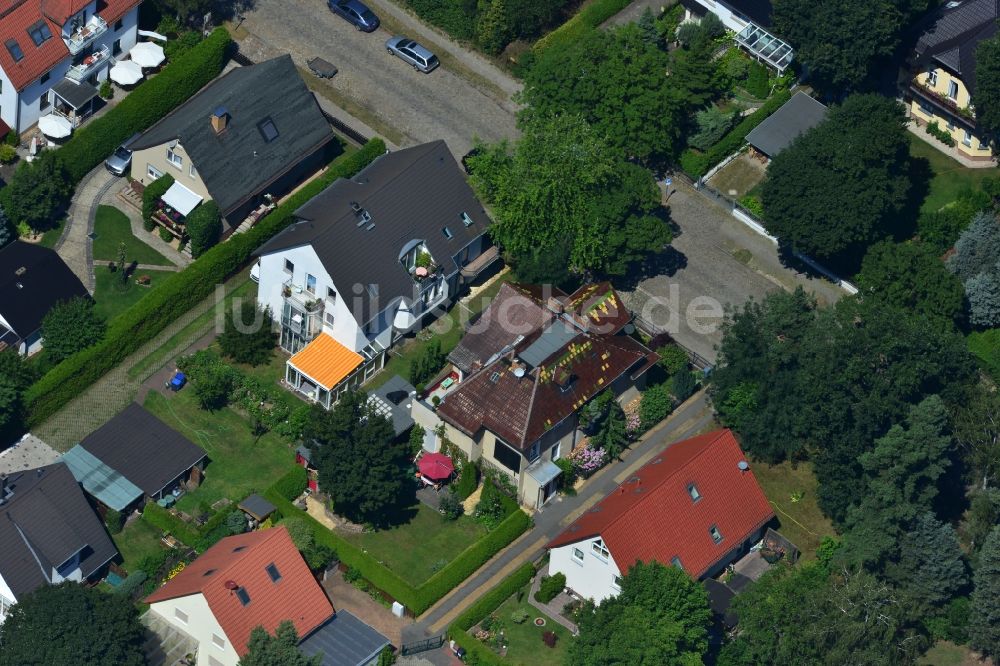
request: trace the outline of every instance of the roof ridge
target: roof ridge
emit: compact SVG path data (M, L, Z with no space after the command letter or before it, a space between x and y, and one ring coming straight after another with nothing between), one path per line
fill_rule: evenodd
M527 443L526 439L531 422L531 418L533 413L534 405L539 386L539 368L534 368L531 374L533 384L529 401L525 414L525 418L521 435L521 447L524 447Z

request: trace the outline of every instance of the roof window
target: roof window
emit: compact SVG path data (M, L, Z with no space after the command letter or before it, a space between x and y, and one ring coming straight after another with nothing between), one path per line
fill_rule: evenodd
M683 566L679 556L674 556L671 560L671 564L675 567L680 569L683 570Z
M202 574L204 578L210 576L216 572L216 568L209 568Z
M37 48L53 36L47 24L44 20L40 20L27 28L27 32L32 39Z
M234 548L232 552L235 553L237 553L242 551L247 547L245 546L238 546Z
M463 211L460 216L465 227L469 227L473 224L473 220L467 213Z
M695 484L692 483L687 485L687 490L693 502L697 502L702 498Z
M713 540L717 544L722 541L723 537L716 525L712 525L709 529L710 534Z
M258 124L258 129L266 142L269 143L278 137L279 133L273 121L269 116Z
M4 43L11 56L15 62L19 62L24 58L24 54L16 40L12 39L9 39Z
M276 566L273 562L266 566L266 570L272 582L278 582L282 577L279 571Z
M251 600L249 594L245 588L241 587L236 590L236 595L239 600L244 607L248 605Z
M447 239L451 239L453 238L453 234L449 227L445 227L441 229L443 234Z

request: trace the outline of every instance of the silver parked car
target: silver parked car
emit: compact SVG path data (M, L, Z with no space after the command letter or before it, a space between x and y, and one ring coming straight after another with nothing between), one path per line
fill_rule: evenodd
M395 36L386 41L386 48L389 54L396 56L410 64L417 70L428 74L439 65L439 60L433 53L413 40L402 36Z
M105 160L105 165L108 171L117 176L123 176L129 170L132 158L132 152L129 147L133 141L139 137L142 133L136 133L117 148L111 156Z

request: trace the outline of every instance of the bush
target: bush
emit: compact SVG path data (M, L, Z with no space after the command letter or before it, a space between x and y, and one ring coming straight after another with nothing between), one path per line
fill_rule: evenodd
M535 600L541 603L546 604L553 600L566 587L566 577L563 573L559 572L552 576L544 576L541 581L539 589L534 596Z
M130 597L140 590L142 585L149 577L147 573L141 569L129 574L114 591L117 594Z
M226 318L223 332L218 336L218 342L222 352L225 356L238 362L254 366L264 365L270 361L274 354L277 337L273 327L273 320L269 307L261 310L255 300L244 299L230 312Z
M164 196L166 192L174 183L174 178L169 174L165 174L151 183L143 190L142 203L142 217L144 222L144 226L148 231L152 231L156 226L153 220L153 214L155 211L159 200ZM161 227L161 238L164 231Z
M488 529L495 529L510 513L508 504L504 502L505 495L488 479L484 484L481 496L474 512L474 518Z
M161 240L168 243L173 241L174 237L166 228L160 227L158 230L158 234Z
M11 221L18 225L23 224L36 231L52 228L53 222L59 218L68 204L72 190L72 181L63 161L57 157L65 147L57 151L45 151L32 162L24 162L19 165L6 187L0 190L0 205L5 211Z
M440 339L435 337L425 346L421 353L413 358L410 363L409 378L412 384L424 383L432 377L441 369L446 357L441 347Z
M102 342L72 356L53 368L26 392L25 403L29 411L29 426L36 425L50 416L141 346L153 338L185 312L213 293L215 286L245 266L257 248L292 222L294 211L319 193L337 178L352 176L385 151L385 144L375 138L358 151L335 161L322 175L305 186L259 222L253 229L211 249L183 271L166 278L160 286L110 322L106 337Z
M733 126L737 114L723 111L714 105L695 113L695 119L698 129L688 140L688 144L700 150L706 150L719 141Z
M556 466L561 470L560 481L560 489L565 493L576 492L572 490L577 478L576 471L571 461L567 458L560 458L555 461Z
M687 368L689 361L687 353L679 347L670 343L655 350L659 357L658 365L666 372L668 376L672 376L681 370Z
M288 501L293 501L299 497L306 488L308 479L307 470L303 467L297 466L291 470L276 481L270 488Z
M212 200L208 200L197 206L186 219L185 228L190 241L192 256L197 259L207 250L218 243L222 231L221 215L218 205Z
M115 535L119 534L122 530L123 526L123 517L120 512L110 508L109 507L104 517L104 522L110 534Z
M202 409L212 411L220 409L228 404L230 394L234 387L236 377L232 369L220 362L203 368L196 377L192 377L192 387Z
M750 62L746 83L746 89L751 95L760 99L766 98L770 90L768 78L769 74L766 67L756 62Z
M455 520L464 514L464 506L458 498L455 493L449 490L442 497L440 503L439 510L446 520Z
M762 220L764 216L764 210L762 201L759 196L747 194L739 200L739 204L759 220Z
M478 486L479 480L479 471L477 465L473 462L469 461L462 464L457 483L455 485L454 491L458 499L463 501L473 494Z
M20 138L17 132L12 128L7 134L4 139L5 144L16 148L20 142Z
M110 80L105 79L101 84L99 88L99 94L101 98L107 100L112 98L114 94L114 90L111 84Z
M955 146L956 142L949 131L941 129L937 121L933 121L928 124L925 129L926 133L934 137L948 146Z
M535 59L539 57L543 51L550 49L567 49L576 44L587 40L588 34L602 23L622 10L630 4L630 0L595 0L586 5L571 18L562 25L537 41L532 48L532 52Z
M473 664L502 666L507 663L488 647L468 634L469 629L496 609L508 598L530 582L535 573L534 567L530 562L523 565L507 578L502 581L494 588L481 597L455 620L449 627L447 633L449 638L466 650L466 663Z
M671 381L671 391L674 397L680 402L684 401L696 391L698 385L693 373L687 370L684 370L674 375Z
M16 148L7 144L0 144L0 163L5 164L10 164L17 160L17 156Z
M661 384L649 388L643 392L639 410L640 418L640 428L646 430L657 424L667 417L673 409L673 400L665 385ZM685 368L682 372L687 372Z
M977 359L984 370L992 376L994 381L1000 383L1000 327L984 331L971 333L968 338L968 348Z

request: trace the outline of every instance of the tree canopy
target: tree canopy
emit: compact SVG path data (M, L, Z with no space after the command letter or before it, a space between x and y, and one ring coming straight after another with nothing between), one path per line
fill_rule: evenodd
M37 377L37 370L34 365L30 364L14 350L0 350L0 446L12 438L20 434L24 414L23 395L26 390Z
M223 354L238 362L255 366L267 363L273 355L277 337L273 329L273 320L269 309L260 309L253 299L243 299L239 301L239 307L226 317L224 330L219 337L219 344Z
M52 363L57 363L77 352L98 342L104 337L106 326L104 319L95 312L92 301L88 298L78 297L56 303L43 318L42 327L45 355Z
M762 188L762 200L767 228L792 249L823 260L841 257L852 259L863 254L863 248L893 231L897 218L907 205L911 188L909 144L902 107L896 101L876 95L855 95L847 98L841 106L831 108L825 120L802 135L773 159Z
M651 174L644 169L621 158L582 117L569 115L545 116L539 115L525 126L523 135L510 154L505 143L482 147L484 152L470 159L473 184L492 205L495 220L490 231L494 238L515 259L541 252L557 252L568 245L568 260L563 273L589 271L614 275L624 274L630 263L641 260L650 252L661 250L670 242L672 235L664 209L660 208L660 196Z
M146 663L143 650L145 631L138 618L138 611L126 595L111 594L70 581L53 586L45 585L19 599L0 628L0 666L50 666L54 664L73 664L83 666L142 666Z
M948 271L935 250L920 242L896 243L885 241L873 245L866 254L856 281L866 298L874 298L891 305L929 317L939 318L951 323L962 321L964 310L964 289L961 281Z
M1000 525L994 527L985 540L980 554L979 565L975 573L969 626L970 642L973 647L996 659L1000 658Z
M382 525L392 521L401 509L412 504L414 488L407 468L409 447L405 441L397 441L391 421L376 411L369 403L365 392L347 391L330 411L315 407L305 435L315 456L320 485L333 501L336 512L355 522Z
M977 45L975 57L976 81L976 88L971 100L975 107L976 121L991 134L995 140L1000 132L1000 34L989 39L983 40Z
M646 564L639 562L622 579L620 595L605 600L598 606L590 605L584 608L578 620L579 636L570 644L567 662L576 666L602 666L608 664L676 664L682 666L700 665L708 647L708 631L712 617L704 588L680 569L653 562Z
M994 214L983 212L976 215L963 231L955 244L955 252L948 258L947 266L964 284L965 294L969 304L970 322L977 327L991 327L1000 326L1000 222Z
M293 623L289 620L283 620L275 631L274 635L269 634L263 627L259 626L252 630L247 644L247 652L239 660L239 666L319 666L321 662L320 656L308 657L301 653L297 646L299 639Z
M0 197L0 201L9 218L15 225L24 224L36 231L48 230L54 226L72 191L72 187L67 170L54 151L45 151L31 163L25 162L20 164Z

